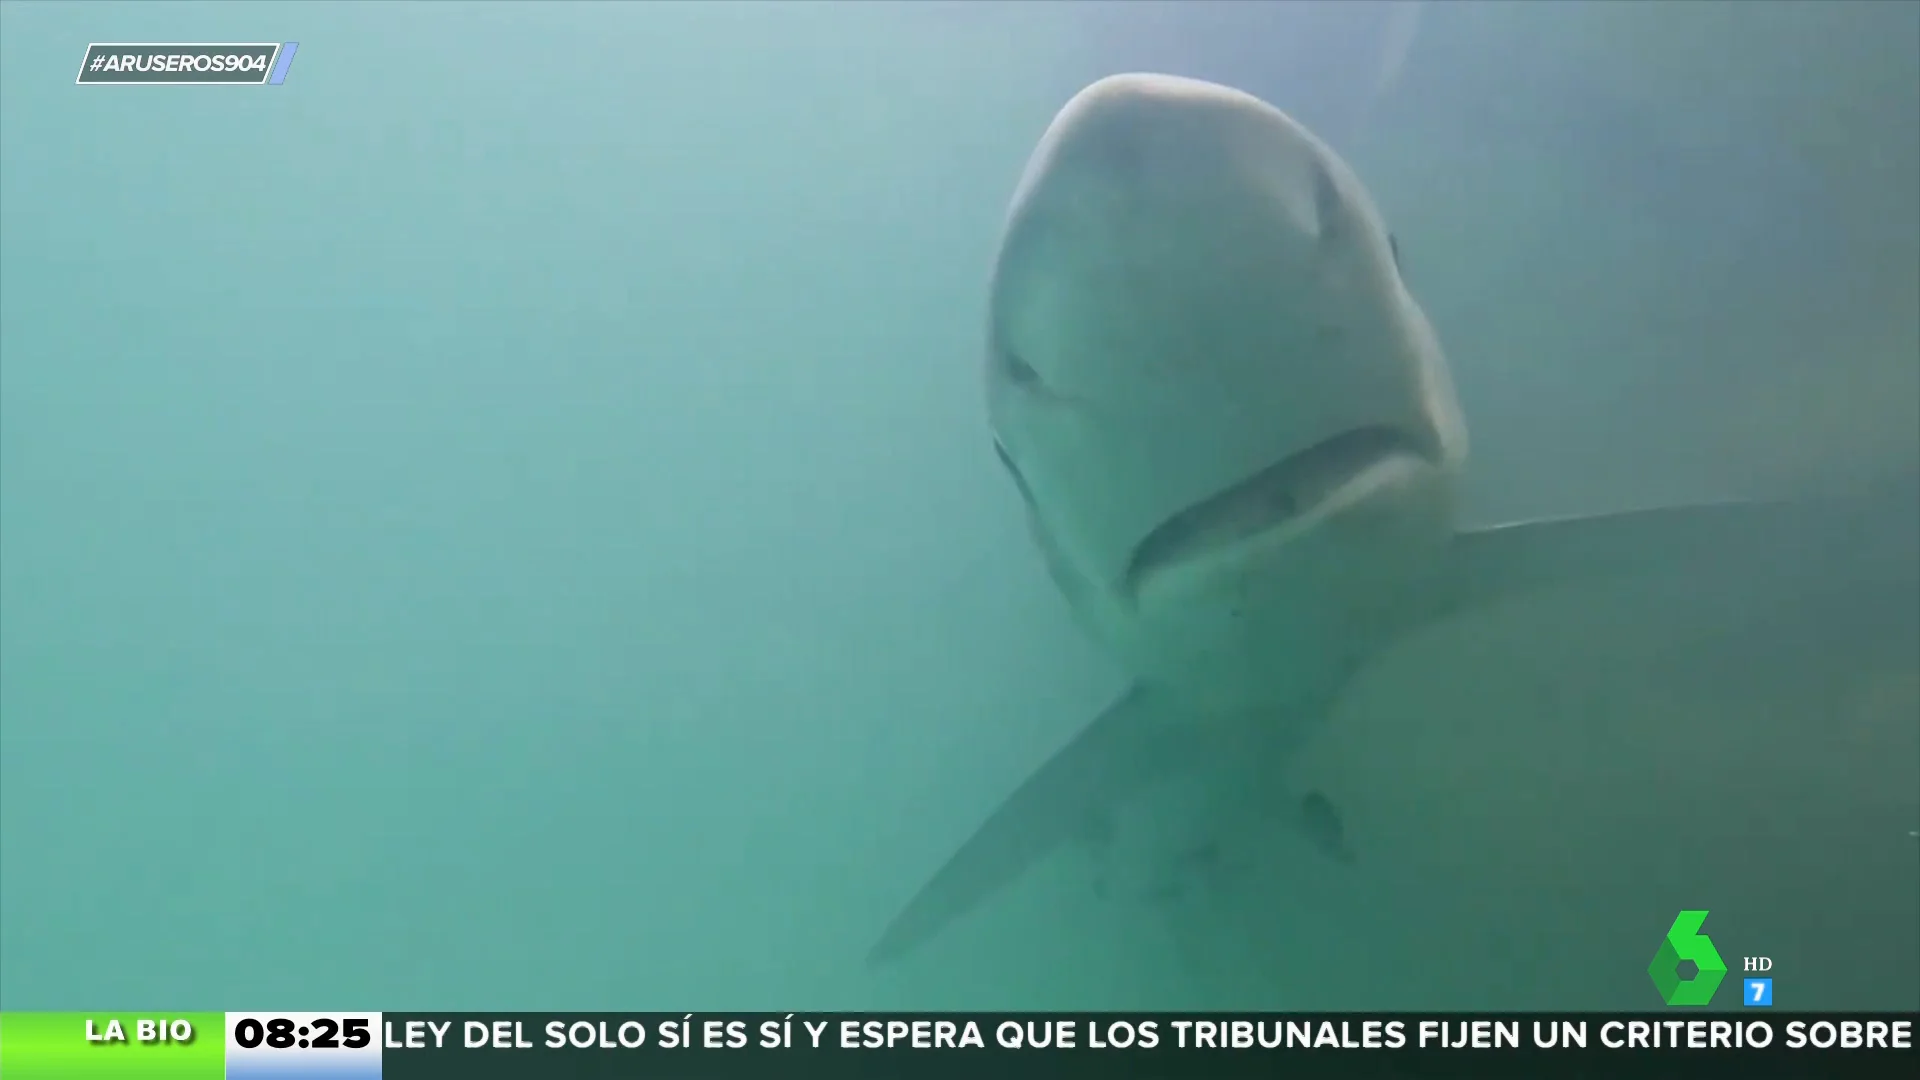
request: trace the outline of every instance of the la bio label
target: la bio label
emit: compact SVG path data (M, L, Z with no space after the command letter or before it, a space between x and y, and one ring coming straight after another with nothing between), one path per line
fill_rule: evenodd
M196 1035L192 1025L187 1019L141 1018L134 1021L134 1041L141 1043L190 1043ZM105 1029L97 1029L93 1018L88 1018L85 1023L85 1037L88 1042L129 1042L126 1032L118 1018L108 1019Z

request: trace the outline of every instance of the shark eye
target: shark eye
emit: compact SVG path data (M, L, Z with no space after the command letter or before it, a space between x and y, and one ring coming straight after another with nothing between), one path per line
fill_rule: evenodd
M1009 350L1001 350L1001 362L1003 370L1010 381L1021 387L1034 387L1040 385L1040 377L1037 371L1021 357Z

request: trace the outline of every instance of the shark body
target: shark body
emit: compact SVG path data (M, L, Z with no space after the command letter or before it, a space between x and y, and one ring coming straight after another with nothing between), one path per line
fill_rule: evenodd
M1457 493L1469 443L1440 342L1401 276L1398 245L1354 171L1314 135L1278 109L1234 89L1168 75L1117 75L1093 84L1065 105L1039 143L1015 192L992 279L985 384L996 453L1023 499L1032 536L1079 625L1134 677L1131 688L1015 791L914 897L883 934L869 959L883 962L918 946L1064 846L1090 846L1146 896L1220 873L1234 831L1287 831L1328 866L1367 862L1368 837L1354 826L1339 770L1301 765L1329 759L1328 718L1367 668L1434 625L1577 582L1712 570L1765 580L1809 560L1856 558L1866 537L1899 564L1911 532L1884 499L1720 502L1468 529L1458 520ZM1348 744L1343 762L1372 754ZM1179 790L1173 811L1154 798Z

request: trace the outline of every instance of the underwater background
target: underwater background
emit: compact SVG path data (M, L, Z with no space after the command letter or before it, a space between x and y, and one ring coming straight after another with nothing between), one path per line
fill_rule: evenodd
M1490 520L1675 500L1811 491L1920 462L1920 5L1905 2L1612 4L1110 3L8 3L0 4L0 1003L6 1008L734 1009L1148 1005L1180 952L1126 926L1008 984L1005 961L1069 931L1062 912L1001 919L998 950L952 949L913 972L875 976L861 962L880 927L987 810L1118 690L1121 675L1076 632L1036 558L988 443L979 384L985 277L1013 181L1052 113L1084 84L1119 70L1160 70L1235 84L1295 114L1350 160L1380 203L1454 369L1475 439L1469 516ZM75 87L73 69L90 41L299 41L281 87Z

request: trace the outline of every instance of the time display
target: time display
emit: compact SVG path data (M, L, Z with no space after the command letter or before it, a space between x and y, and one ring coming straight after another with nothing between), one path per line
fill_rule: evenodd
M252 1015L238 1021L233 1030L233 1039L238 1046L250 1050L264 1047L274 1049L336 1049L359 1050L371 1045L370 1020L364 1016L340 1020L320 1016L305 1024L286 1017L271 1017L263 1020Z

